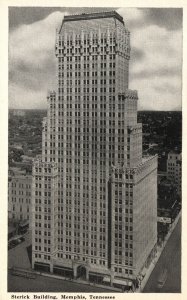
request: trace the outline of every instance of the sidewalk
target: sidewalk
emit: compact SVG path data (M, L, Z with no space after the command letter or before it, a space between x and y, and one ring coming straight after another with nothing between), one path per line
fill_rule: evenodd
M135 293L137 293L142 292L147 282L159 259L161 254L165 247L170 237L178 222L181 216L181 210L180 212L173 223L171 225L170 229L163 242L161 246L157 246L157 252L155 257L151 263L150 264L145 274L145 276L141 282L140 288L136 289Z
M75 282L73 283L78 283L91 286L99 287L103 289L115 291L113 292L121 292L121 288L117 288L101 284L95 283L94 283L87 281L79 279L68 279L65 277L52 274L48 273L40 273L40 275L48 277L50 277L63 280L68 281ZM38 271L37 273L39 273Z
M107 292L107 290L109 290L113 292L121 292L121 288L117 288L100 284L87 281L79 279L72 279L51 273L45 273L34 270L29 270L24 268L16 267L13 268L9 267L10 272L13 271L19 273L24 277L29 278L29 274L31 276L37 275L50 278L57 279L63 281L65 281L83 285L92 286L97 288L101 288ZM36 279L37 281L37 278Z

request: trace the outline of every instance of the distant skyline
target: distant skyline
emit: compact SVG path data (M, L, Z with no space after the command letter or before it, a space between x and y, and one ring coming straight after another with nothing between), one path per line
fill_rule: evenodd
M57 90L56 85L56 59L54 50L55 46L56 28L61 25L64 15L95 11L115 10L123 17L127 27L130 31L131 35L131 51L129 88L138 90L139 100L139 110L181 110L182 78L182 9L176 8L91 8L27 7L11 7L9 10L9 108L24 109L47 109L47 103L46 96L48 90Z

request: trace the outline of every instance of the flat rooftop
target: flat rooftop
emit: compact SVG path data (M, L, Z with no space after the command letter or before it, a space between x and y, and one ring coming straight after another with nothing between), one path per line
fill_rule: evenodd
M63 22L71 21L86 20L96 19L107 18L115 18L119 20L122 24L124 24L123 17L119 15L116 11L109 11L105 12L101 12L89 13L85 13L74 15L72 15L64 16L64 18Z

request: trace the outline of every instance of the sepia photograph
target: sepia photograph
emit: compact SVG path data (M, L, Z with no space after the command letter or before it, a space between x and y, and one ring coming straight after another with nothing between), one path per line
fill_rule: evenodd
M79 299L115 299L115 294L136 293L181 293L181 271L182 151L182 77L183 55L183 7L112 7L24 6L8 6L8 145L7 212L3 212L7 215L7 292L15 299L26 299L14 297L15 293L34 293L34 299L59 299L44 293L61 293L61 299L69 299L62 293L89 293L89 298L75 298Z

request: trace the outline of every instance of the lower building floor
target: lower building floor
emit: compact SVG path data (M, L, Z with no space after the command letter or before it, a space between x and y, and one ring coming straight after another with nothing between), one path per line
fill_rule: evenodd
M49 263L42 261L32 261L32 268L38 271L43 272L48 272L70 279L79 279L100 284L117 287L125 290L134 289L138 287L140 277L143 276L143 271L147 265L151 263L152 259L155 257L157 249L157 245L155 245L143 266L137 277L133 276L124 277L116 276L112 270L110 269L99 268L97 269L89 265L89 263L80 261L72 261L65 265L57 263L59 261L49 261Z

